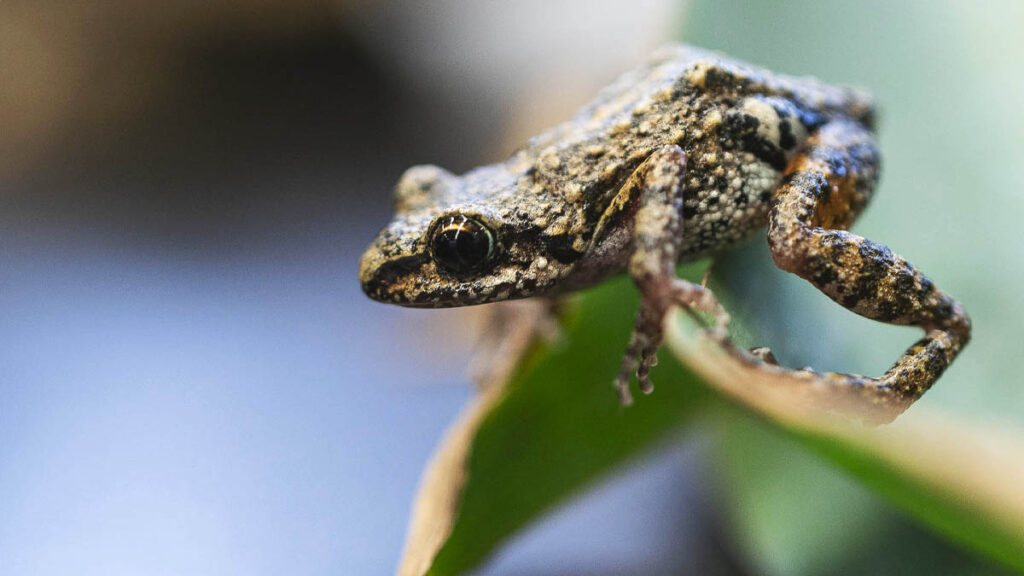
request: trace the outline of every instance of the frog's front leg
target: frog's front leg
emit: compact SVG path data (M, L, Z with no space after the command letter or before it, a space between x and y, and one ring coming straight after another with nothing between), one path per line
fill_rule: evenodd
M824 126L809 139L803 153L794 158L772 203L768 239L776 265L809 281L837 303L865 317L893 324L920 326L926 336L909 348L890 370L878 378L829 373L812 375L815 379L831 387L861 395L879 409L872 418L881 421L891 420L922 395L950 364L970 338L970 321L963 308L908 262L887 247L844 231L872 191L877 171L877 155L871 133L857 122L837 121Z
M654 389L649 376L650 368L657 363L657 350L663 339L663 321L669 308L675 304L709 313L714 317L716 336L725 337L728 320L726 312L707 288L676 277L675 273L678 251L682 238L682 204L687 157L682 148L673 145L664 147L652 154L631 176L602 216L594 236L599 242L611 235L617 236L628 252L628 271L641 293L642 299L632 334L615 384L621 403L628 406L632 400L628 384L635 369L640 390L648 394Z
M535 297L494 303L488 306L483 323L484 328L474 348L469 367L470 378L482 390L490 389L507 381L535 340L540 339L550 343L556 343L561 337L560 325L557 318L557 312L560 302L556 297Z

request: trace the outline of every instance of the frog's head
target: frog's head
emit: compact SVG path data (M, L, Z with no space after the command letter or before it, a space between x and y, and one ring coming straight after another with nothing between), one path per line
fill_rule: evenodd
M564 246L556 259L538 224L543 218L542 207L532 209L514 201L523 197L518 187L523 176L498 167L484 167L459 177L434 166L417 166L408 170L398 183L395 193L395 217L364 253L360 265L360 282L365 293L375 300L415 307L452 307L526 297L546 291L570 271L572 258L567 258Z

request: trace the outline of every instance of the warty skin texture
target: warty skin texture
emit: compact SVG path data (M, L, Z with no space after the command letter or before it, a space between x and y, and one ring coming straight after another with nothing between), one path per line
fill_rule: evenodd
M571 119L532 139L507 160L457 176L433 166L414 166L403 175L395 189L395 217L363 255L359 274L364 291L375 300L419 307L462 306L542 295L550 296L584 287L625 271L632 276L644 298L616 386L624 404L632 401L627 382L635 370L644 393L652 390L648 373L662 339L661 322L670 305L680 304L712 314L717 335L724 339L728 316L709 290L674 277L675 264L725 250L767 226L773 257L778 266L805 278L839 304L859 314L885 322L921 326L927 334L878 379L838 374L814 374L812 378L844 392L853 392L895 415L920 396L952 361L969 339L970 323L963 309L914 267L882 245L845 232L872 198L880 164L873 131L874 105L861 91L827 86L813 79L780 75L690 46L672 45L659 50L645 65L622 76ZM448 230L446 250L437 247L441 227L467 221L465 233L484 234L461 240L477 248L464 271L441 257L455 249L462 229ZM485 240L491 250L478 249Z

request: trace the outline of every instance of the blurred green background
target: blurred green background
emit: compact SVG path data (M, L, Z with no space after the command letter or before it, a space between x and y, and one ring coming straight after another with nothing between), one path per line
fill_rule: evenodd
M475 326L479 311L416 312L373 304L360 295L354 275L360 251L389 216L391 186L405 166L433 162L458 172L500 158L525 138L568 114L660 43L681 39L777 70L870 89L881 103L882 184L856 231L903 254L964 304L976 324L973 342L921 404L994 427L1023 428L1024 392L1015 362L1022 357L1021 261L1024 166L1024 38L1024 4L1011 0L930 2L697 0L472 2L274 0L31 2L0 3L0 516L0 563L3 573L385 574L396 564L418 473L445 425L472 393L463 373L473 330L445 331L453 322ZM998 573L928 534L857 485L756 423L737 417L725 434L672 441L512 541L483 574L865 574L973 574ZM858 319L794 277L776 271L760 239L730 257L722 272L751 325L788 365L872 374L882 372L917 333Z

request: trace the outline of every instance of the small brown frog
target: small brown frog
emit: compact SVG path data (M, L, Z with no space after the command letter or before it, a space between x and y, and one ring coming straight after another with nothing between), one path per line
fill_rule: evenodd
M845 231L872 197L880 164L873 131L874 106L869 96L856 90L827 86L813 79L782 76L694 47L674 45L659 50L646 65L619 78L572 119L534 138L507 160L456 176L435 166L414 166L403 175L396 188L396 216L362 256L360 278L364 291L375 300L417 307L450 307L561 293L590 285L627 270L643 296L616 386L623 405L632 402L628 381L635 370L641 392L653 391L648 369L655 364L666 311L675 304L712 315L715 335L725 340L728 316L708 288L675 277L675 264L727 249L767 224L767 237L776 265L807 280L839 304L863 316L890 323L921 326L926 335L906 351L889 371L877 378L832 373L812 374L814 383L855 392L895 417L929 388L969 340L970 322L961 306L890 248Z

